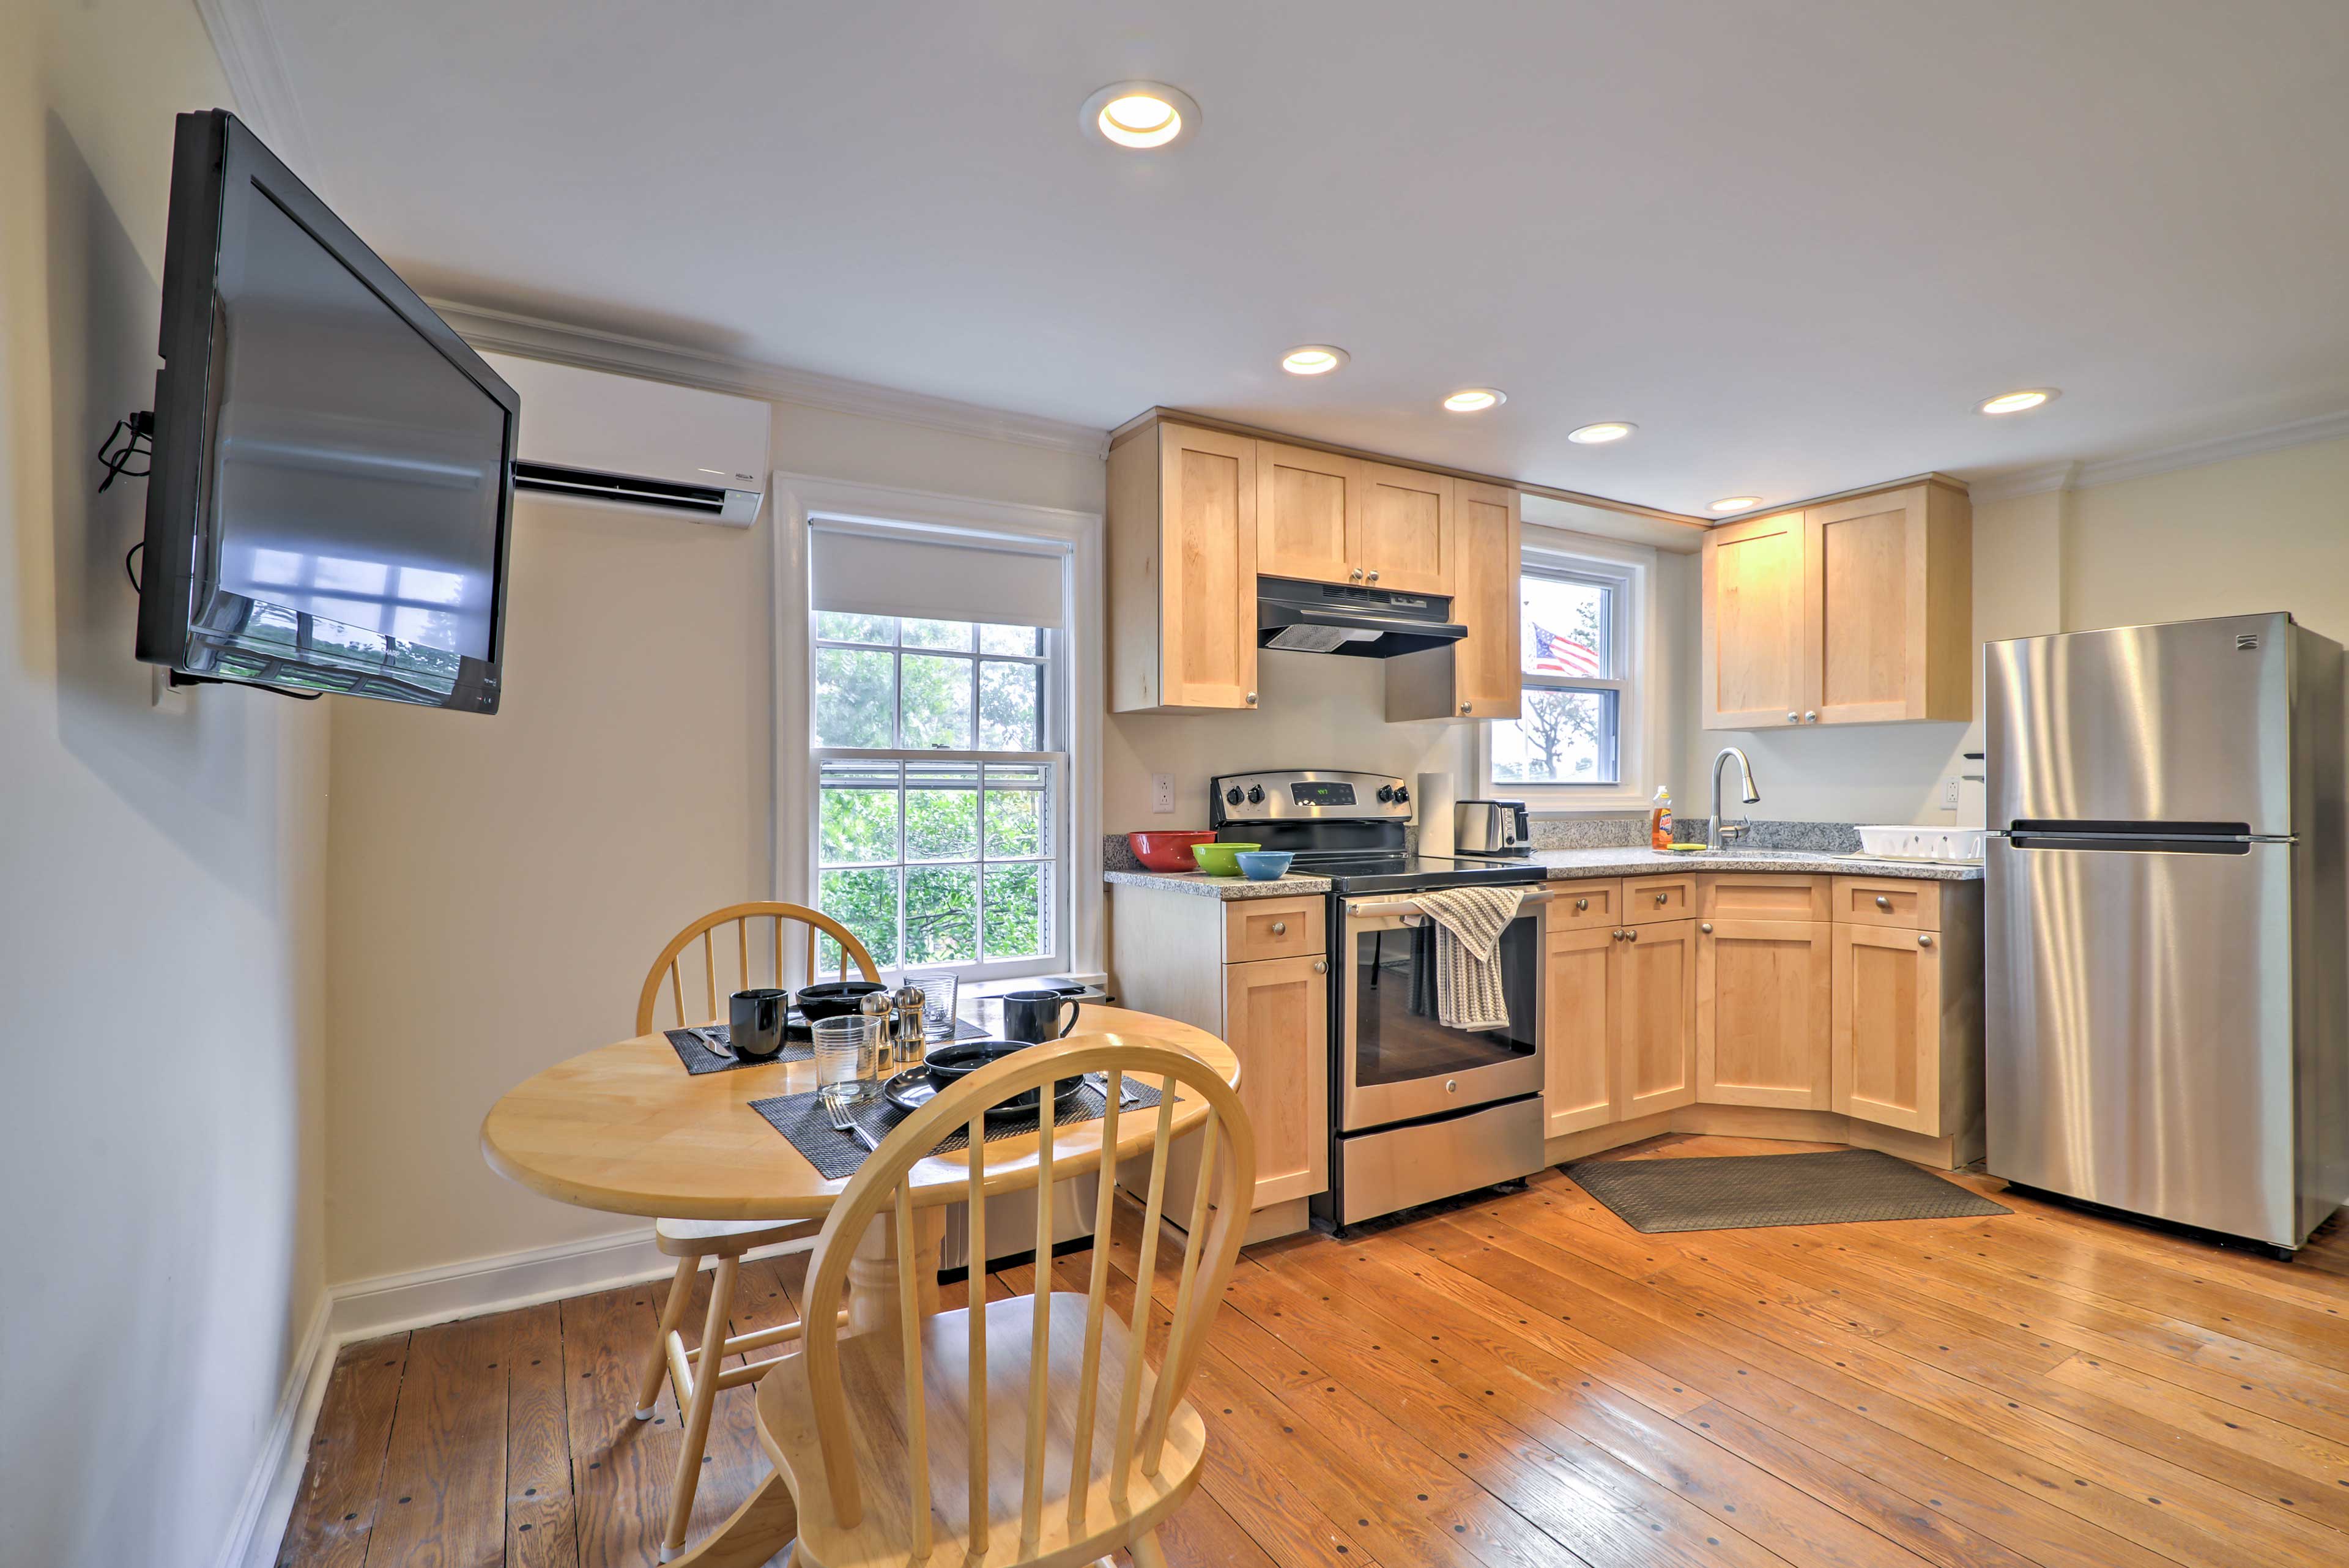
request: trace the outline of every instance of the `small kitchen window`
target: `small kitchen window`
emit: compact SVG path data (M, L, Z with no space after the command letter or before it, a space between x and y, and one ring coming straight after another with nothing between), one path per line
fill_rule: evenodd
M1641 560L1536 548L1528 542L1519 583L1521 705L1518 718L1489 724L1484 745L1487 794L1503 798L1522 798L1536 811L1618 810L1639 803L1645 691L1640 684L1647 564Z
M812 730L815 904L859 936L881 967L952 967L971 979L1033 974L1068 968L1067 701L1063 619L1065 556L1028 553L934 535L913 537L822 523L812 535ZM837 945L825 940L818 956L820 970L838 964Z

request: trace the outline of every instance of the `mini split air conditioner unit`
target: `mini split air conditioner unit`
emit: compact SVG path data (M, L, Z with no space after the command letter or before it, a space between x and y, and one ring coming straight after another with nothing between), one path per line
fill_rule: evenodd
M769 452L771 406L761 400L499 354L486 354L487 362L520 394L522 410L514 481L516 490L588 503L678 513L708 522L748 527L756 518L762 502Z

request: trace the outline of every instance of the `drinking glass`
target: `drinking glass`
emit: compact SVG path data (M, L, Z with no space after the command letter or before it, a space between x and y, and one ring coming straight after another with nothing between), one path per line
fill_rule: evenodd
M869 1097L876 1091L875 1075L881 1019L861 1015L819 1019L811 1025L819 1086L844 1099L856 1102Z
M957 1013L958 977L952 970L907 971L903 982L919 988L923 994L923 1033L926 1041L950 1040L955 1036Z

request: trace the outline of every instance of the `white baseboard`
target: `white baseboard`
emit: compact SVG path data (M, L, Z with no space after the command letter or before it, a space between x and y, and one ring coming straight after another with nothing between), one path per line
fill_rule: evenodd
M329 1331L331 1296L320 1299L287 1371L276 1409L216 1562L219 1568L269 1568L282 1539L300 1482L304 1455L323 1399L336 1345Z
M344 1343L498 1311L504 1311L669 1274L676 1262L657 1251L650 1227L619 1233L347 1282L330 1288L333 1334Z
M676 1261L658 1253L648 1229L360 1280L328 1288L314 1314L289 1372L277 1411L219 1556L217 1568L272 1568L298 1496L311 1440L338 1352L347 1344L417 1327L506 1310L671 1274Z

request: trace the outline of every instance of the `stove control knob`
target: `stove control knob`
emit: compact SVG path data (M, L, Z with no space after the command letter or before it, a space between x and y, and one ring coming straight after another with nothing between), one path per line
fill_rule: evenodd
M1376 792L1376 797L1381 804L1392 803L1395 797L1395 791L1392 785L1381 784Z
M1235 786L1227 790L1225 794L1225 799L1227 805L1239 805L1244 798L1242 791L1238 787Z
M1251 804L1261 804L1265 797L1264 793L1261 786L1252 786L1247 791L1247 799Z
M1393 791L1393 803L1398 804L1404 804L1409 802L1410 794L1407 787L1398 786Z

